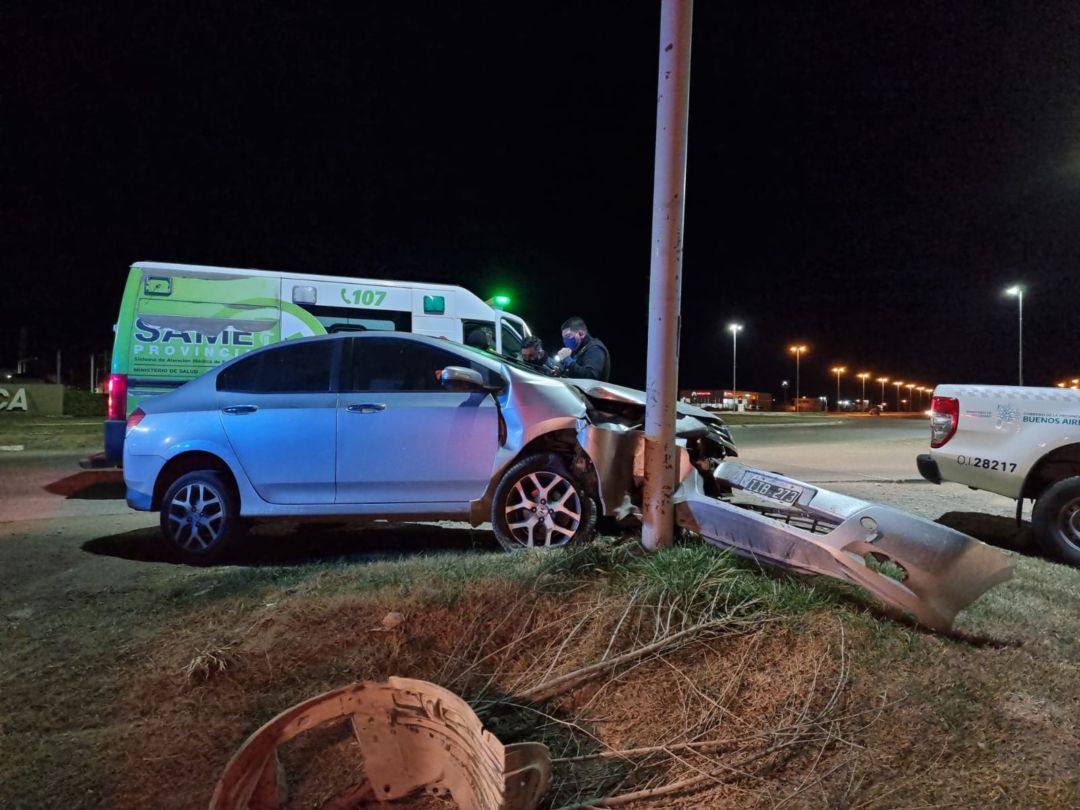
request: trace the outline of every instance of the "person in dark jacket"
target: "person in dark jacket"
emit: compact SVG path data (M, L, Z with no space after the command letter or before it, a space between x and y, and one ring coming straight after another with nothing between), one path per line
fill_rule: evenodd
M546 353L540 338L534 335L530 335L523 340L521 352L522 360L526 365L541 373L553 376L561 376L562 372L560 365L554 358Z
M562 337L564 348L559 351L556 357L562 368L563 375L567 377L595 379L608 382L610 375L610 356L607 348L601 340L589 334L585 321L577 316L568 319L562 326Z

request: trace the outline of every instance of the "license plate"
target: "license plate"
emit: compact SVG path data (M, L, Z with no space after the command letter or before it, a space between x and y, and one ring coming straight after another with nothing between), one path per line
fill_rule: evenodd
M756 475L749 475L744 477L742 484L743 489L756 495L785 504L795 504L802 493L802 489L785 486Z

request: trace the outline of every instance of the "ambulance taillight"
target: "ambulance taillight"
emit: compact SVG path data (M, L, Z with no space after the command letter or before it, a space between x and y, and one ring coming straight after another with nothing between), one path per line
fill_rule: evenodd
M107 418L111 420L126 420L126 414L128 379L126 374L110 374L108 388L108 409Z

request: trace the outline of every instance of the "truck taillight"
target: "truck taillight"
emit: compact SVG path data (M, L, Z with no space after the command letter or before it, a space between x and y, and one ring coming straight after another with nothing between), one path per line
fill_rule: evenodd
M959 418L959 400L951 397L933 396L931 404L931 414L930 418L931 430L931 448L939 448L948 442L956 432Z
M112 420L125 420L126 416L127 396L127 374L110 374L108 388L108 402L107 419Z
M126 420L126 431L129 431L138 425L142 421L145 416L145 412L140 408L136 408Z

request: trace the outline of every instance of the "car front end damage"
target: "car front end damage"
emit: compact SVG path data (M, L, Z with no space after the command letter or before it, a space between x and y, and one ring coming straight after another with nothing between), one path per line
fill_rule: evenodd
M729 460L735 453L726 425L707 412L704 418L682 407L677 423L678 465L675 484L675 520L678 525L699 534L705 542L744 557L799 573L833 578L862 588L894 614L902 614L937 632L950 629L957 613L995 585L1010 579L1013 569L1005 555L975 539L932 521ZM594 467L600 514L624 520L641 520L645 437L629 403L601 399L594 391L585 393L590 402L590 422L578 432L578 443Z

